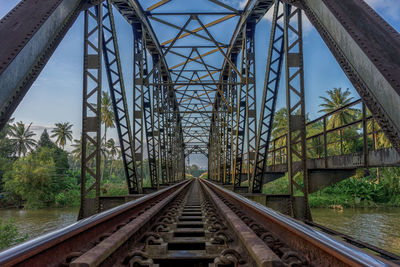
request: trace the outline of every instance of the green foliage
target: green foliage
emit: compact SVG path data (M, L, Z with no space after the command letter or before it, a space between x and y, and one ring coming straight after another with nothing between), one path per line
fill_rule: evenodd
M37 147L42 147L55 148L56 146L51 140L49 135L47 131L47 129L44 129L37 144Z
M50 142L41 142L37 150L24 157L19 158L5 174L5 189L17 199L26 200L26 206L30 208L42 208L54 204L61 206L69 205L76 206L75 198L79 198L79 188L76 177L69 172L68 156L67 153ZM42 141L46 140L43 137Z
M22 237L20 237L17 226L15 224L15 220L11 219L8 220L0 219L0 250L4 249L22 242L28 238L28 234Z
M53 133L51 137L56 137L56 142L63 150L67 142L72 140L72 131L71 129L73 125L71 123L67 122L62 122L54 124L56 127L52 130L52 134Z
M320 97L323 101L323 103L319 105L322 109L319 111L326 113L332 112L350 103L354 98L350 96L351 92L347 89L343 92L341 88L335 88L327 91L329 97ZM338 112L334 113L329 119L327 125L328 128L334 128L348 123L354 120L357 113L356 109L352 108L348 108Z
M192 165L188 166L186 166L186 173L187 173L195 177L198 177L206 171L201 169L195 164Z
M334 195L320 194L316 193L309 196L309 204L311 208L322 208L331 206L336 205L340 205L343 207L354 207L355 205L353 197L344 194Z
M28 127L24 127L26 126L21 121L9 126L10 127L10 131L8 133L10 137L10 140L15 150L14 149L15 154L19 157L23 155L24 156L35 147L36 143L35 138L34 140L35 133L34 132L30 130L32 123L30 123Z
M104 182L101 187L102 191L102 195L107 196L117 196L126 195L128 194L128 190L127 186L125 182L119 183L112 183L108 181Z
M26 156L19 159L13 164L12 170L6 173L4 178L5 180L5 189L10 192L11 192L20 197L27 200L27 206L32 207L37 207L39 208L44 206L54 198L52 187L53 187L53 178L56 173L55 163L54 162L51 149L43 148L37 153Z
M274 181L266 184L263 187L263 193L268 194L284 194L289 192L288 176L286 174L285 176Z

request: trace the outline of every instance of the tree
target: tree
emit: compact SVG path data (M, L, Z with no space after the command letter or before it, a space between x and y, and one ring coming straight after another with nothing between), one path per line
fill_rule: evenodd
M47 129L44 129L42 133L38 142L37 141L37 146L38 148L42 147L55 148L56 146L51 140L49 135L47 131Z
M10 129L11 123L12 123L14 119L10 119L0 132L0 192L4 191L3 190L3 177L4 173L11 169L12 165L15 160L15 149L12 141L8 136Z
M107 129L110 128L114 128L114 116L112 104L110 97L107 92L102 91L101 108L101 119L103 124L104 124L105 128L104 139L106 143Z
M286 108L282 108L275 112L274 119L272 126L272 134L273 138L277 138L287 133L288 127L288 125L287 120L288 122L287 110Z
M13 141L9 138L9 134L11 130L11 124L12 124L14 120L13 118L8 121L8 122L3 128L0 132L0 157L7 158L12 158L15 153L15 148L13 144Z
M68 122L61 122L55 124L56 127L50 132L54 133L51 135L52 138L57 137L56 142L63 150L65 146L67 141L71 141L73 137L72 136L72 129L71 131L72 126L74 125Z
M5 249L12 246L22 242L28 238L27 234L21 237L19 237L20 235L14 219L10 219L6 220L0 219L0 250Z
M113 167L113 162L116 157L117 156L119 152L119 148L116 144L114 139L112 138L111 138L107 141L106 146L107 150L108 148L108 152L111 157L111 162L109 175L111 176Z
M103 138L104 142L104 146L102 147L106 148L107 136L107 129L110 128L114 128L114 116L112 104L111 99L108 93L103 91L102 93L101 106L101 119L105 129ZM104 160L103 168L105 168L106 163L105 160L106 158L105 151L101 151L103 152ZM104 175L104 171L101 171L101 179L102 179Z
M71 153L75 163L79 163L81 161L82 151L82 137L79 139L74 139L74 143L71 146L73 147L73 151L72 149ZM86 146L86 150L87 156L95 150L95 148L91 142L87 142ZM94 163L93 159L92 162L93 163Z
M21 155L25 156L28 151L32 150L36 143L35 139L32 138L36 135L35 134L34 132L30 130L32 123L30 123L28 127L24 127L26 126L20 121L10 126L10 130L8 134L10 135L10 139L15 149L15 153L19 158Z
M319 112L329 113L334 111L345 106L353 101L353 97L350 97L351 93L347 88L345 92L340 88L335 88L327 91L329 97L320 97L324 102L318 106L322 107ZM351 108L350 107L334 113L330 117L327 123L327 128L333 128L347 124L354 121L355 117L357 113L357 109Z
M75 142L71 145L73 147L73 151L72 149L71 153L75 162L79 162L81 160L82 150L82 138L78 139L74 139L73 141Z
M27 200L27 207L41 207L46 206L47 203L54 202L54 183L53 179L56 173L56 169L52 154L52 150L48 148L42 148L36 153L32 153L25 157L21 157L14 163L11 171L7 172L4 176L5 184L4 186L7 191L20 197L24 200Z
M337 110L349 104L354 98L350 96L351 94L348 88L344 91L340 88L335 88L327 91L329 97L320 97L324 102L319 106L323 108L319 112L329 113ZM345 125L355 120L359 110L349 107L336 112L329 117L327 124L327 128L330 129ZM343 154L343 129L339 129L340 143L340 153Z

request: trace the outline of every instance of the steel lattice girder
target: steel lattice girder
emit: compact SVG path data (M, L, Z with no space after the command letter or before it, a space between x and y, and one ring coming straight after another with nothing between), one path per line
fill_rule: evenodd
M84 53L83 78L82 140L81 165L81 205L78 217L79 220L93 214L100 212L100 185L101 145L101 92L102 70L102 5L97 5L84 10ZM89 203L88 198L94 190L94 203ZM88 182L92 184L87 189L86 186Z
M143 46L143 42L141 24L133 26L132 27L134 35L134 64L134 76L133 105L133 131L134 137L133 141L134 151L134 157L135 163L137 167L137 173L138 179L142 185L143 181L143 168L144 170L143 161L144 151L143 147L144 135L143 108L143 92L142 85L144 76L143 72L145 68L141 65L144 63L143 56L146 52Z
M287 139L288 163L288 172L292 215L297 218L311 221L311 215L308 203L308 175L307 160L305 114L304 70L303 55L302 17L301 8L293 7L289 14L289 9L288 4L285 4L284 11L284 41L285 61L286 95L286 105L288 116L288 135ZM303 214L298 214L296 207L295 209L294 185L304 196L303 198L304 204ZM303 185L299 185L295 180L295 175L300 172L302 173ZM301 167L297 169L294 164L295 157L301 161Z
M280 80L281 74L284 50L284 16L283 8L279 8L283 6L280 0L276 0L274 10L269 47L263 93L259 126L257 135L257 139L253 177L253 181L252 192L257 193L261 193L262 191L264 171L266 169L269 144L271 137L273 123ZM284 5L286 7L290 7L289 5Z
M136 165L134 159L134 150L132 146L132 135L127 101L121 66L120 57L112 8L109 0L103 2L104 11L103 14L103 51L105 64L105 68L108 80L113 107L115 119L119 140L122 158L124 165L124 169L128 187L129 194L137 194L139 191L139 187L137 178Z

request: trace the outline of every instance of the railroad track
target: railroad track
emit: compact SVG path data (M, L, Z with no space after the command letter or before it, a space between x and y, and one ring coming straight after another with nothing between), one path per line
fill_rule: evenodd
M379 266L397 266L398 258L384 258L373 255L309 226L282 215L221 187L204 180L193 179L188 180L78 222L70 226L27 242L0 253L0 266L175 266L210 266Z

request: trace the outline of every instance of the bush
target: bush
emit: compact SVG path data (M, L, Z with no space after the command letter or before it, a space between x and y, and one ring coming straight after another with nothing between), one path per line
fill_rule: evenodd
M71 190L58 193L55 198L56 206L59 207L79 207L80 205L80 190L78 189L75 189Z
M108 181L106 181L101 187L102 195L107 196L118 196L127 195L128 193L128 189L126 183L121 183L115 184Z
M19 243L22 242L28 238L28 235L22 236L24 237L19 237L19 232L17 227L15 224L15 220L11 219L8 220L0 219L0 250L7 248L11 246Z

